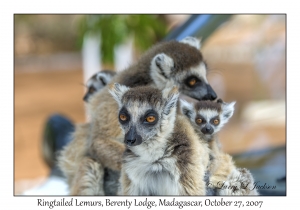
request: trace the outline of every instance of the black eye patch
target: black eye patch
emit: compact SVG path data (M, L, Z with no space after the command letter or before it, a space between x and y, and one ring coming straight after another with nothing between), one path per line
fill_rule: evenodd
M118 118L120 123L123 124L125 124L129 122L130 120L130 115L125 107L122 107L122 108L119 112Z
M143 117L141 117L141 122L146 125L155 125L157 122L159 118L157 112L155 110L151 109L152 110L149 110L145 113Z
M219 125L220 124L220 120L219 116L217 116L210 119L210 124L215 125Z
M198 125L206 123L206 121L204 117L200 115L197 115L195 119L195 121Z
M91 86L88 91L89 93L93 93L97 90L93 87L95 86Z
M188 77L187 77L184 82L188 87L193 88L200 85L201 84L201 80L197 77L193 75Z

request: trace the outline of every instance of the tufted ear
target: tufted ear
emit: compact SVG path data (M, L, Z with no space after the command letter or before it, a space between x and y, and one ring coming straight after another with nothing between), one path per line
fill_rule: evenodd
M190 103L182 99L180 99L180 111L183 115L187 116L190 120L191 119L193 114L194 110L193 104Z
M166 101L165 100L165 105L163 109L163 113L166 115L169 115L170 112L174 110L176 113L177 100L178 102L179 93L178 88L175 86L167 88L166 87L163 91L163 97Z
M99 72L96 77L97 81L100 81L104 87L106 85L109 83L109 79L107 75L105 73L101 72Z
M119 105L120 108L122 105L122 99L123 95L131 88L129 88L126 86L122 85L118 83L115 83L110 85L109 90L110 93L117 102Z
M234 106L236 102L233 102L229 103L222 103L222 111L223 121L227 121L226 122L233 116L234 110Z
M200 40L194 37L193 37L187 36L189 37L186 37L179 42L184 43L194 47L198 49L200 49L201 45L201 38Z

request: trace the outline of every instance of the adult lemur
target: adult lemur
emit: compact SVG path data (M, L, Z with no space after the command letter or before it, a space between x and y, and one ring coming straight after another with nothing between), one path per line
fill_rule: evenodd
M124 135L124 141L126 148L123 158L120 183L121 184L120 195L205 195L206 191L204 176L209 160L209 151L208 146L203 140L201 141L191 125L184 116L176 114L177 99L179 94L177 88L167 88L161 91L159 89L147 86L141 87L129 88L116 83L111 88L110 92L118 103L119 107L118 119Z
M217 102L209 101L199 101L194 105L182 100L180 102L180 109L183 114L187 116L199 137L206 140L211 150L210 157L211 160L208 169L209 180L208 189L209 194L226 195L256 195L258 194L256 190L252 190L254 182L252 175L247 169L236 168L231 156L221 151L218 140L216 135L220 130L229 120L233 116L235 102L229 103L224 103L220 98Z
M196 38L188 37L180 41L172 41L159 43L146 52L136 63L115 76L111 82L118 83L131 87L151 85L163 90L168 82L178 86L180 92L199 100L205 99L214 100L217 96L208 83L206 77L207 70L202 55L199 50L200 46L200 42ZM118 123L117 113L118 111L118 106L116 102L109 93L106 86L100 91L96 92L90 99L88 104L91 115L91 123L89 135L85 135L84 138L88 139L88 144L85 149L87 154L99 163L103 167L111 169L116 171L120 171L122 162L122 155L125 149L122 143L124 137ZM85 186L90 186L94 178L89 179L90 174L89 167L82 167L76 175L76 180L73 185L77 190L73 191L73 195L77 194L80 195L84 194L93 195L98 193L87 190ZM74 161L70 157L77 155L77 146L86 146L84 145L78 145L74 143L67 146L60 159L65 163L61 164L62 171L74 171L71 164L63 164ZM82 166L88 165L83 162ZM83 134L79 131L78 135ZM77 134L75 130L75 139ZM82 176L86 176L83 180Z

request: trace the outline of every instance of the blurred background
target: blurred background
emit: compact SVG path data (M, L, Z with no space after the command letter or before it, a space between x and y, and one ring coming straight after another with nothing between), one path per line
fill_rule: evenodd
M84 85L89 77L101 69L110 69L114 71L121 71L134 62L146 50L154 44L162 40L181 39L188 35L192 35L202 39L202 46L201 50L208 65L209 71L207 76L211 85L220 98L227 102L236 101L234 116L221 131L219 136L224 151L232 155L238 167L248 167L260 185L266 185L276 186L276 190L263 192L262 194L285 195L286 157L285 153L286 139L286 16L282 14L272 15L266 15L14 15L14 86L15 90L14 139L14 165L15 195L21 194L27 190L44 183L50 173L50 169L43 158L42 149L42 142L46 122L50 115L56 113L66 116L74 123L82 123L86 121L85 107L82 99L86 89Z

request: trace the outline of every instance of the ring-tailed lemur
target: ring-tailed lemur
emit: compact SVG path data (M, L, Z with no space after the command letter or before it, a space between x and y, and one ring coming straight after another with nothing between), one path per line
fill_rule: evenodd
M177 100L179 95L177 88L167 88L161 91L159 89L147 86L143 87L130 88L116 83L112 86L110 91L114 98L118 102L119 110L118 119L124 135L124 142L126 149L123 155L123 162L120 183L121 184L120 195L205 195L206 189L204 176L209 159L209 150L207 145L204 141L201 143L198 138L192 127L184 116L176 115Z
M233 116L235 102L225 103L220 99L216 102L210 101L199 101L194 105L182 100L180 102L181 113L187 116L199 137L206 140L211 150L210 157L210 163L208 166L208 186L207 190L209 195L257 195L257 191L251 188L254 182L252 175L247 169L236 168L231 156L221 151L217 137L217 134L220 130L229 120ZM224 189L223 184L227 186L233 187L229 189Z
M118 183L114 180L118 179L120 173L117 171L113 171L102 167L100 163L87 156L86 157L88 134L90 131L90 123L89 122L82 124L77 124L75 131L72 135L73 137L71 143L65 148L76 148L76 153L70 152L66 149L61 152L58 163L64 174L67 180L70 190L70 195L115 195L117 192L117 185ZM98 91L108 84L109 84L113 77L116 73L111 70L103 70L93 75L86 83L87 90L83 98L83 99L87 104L90 98ZM82 185L81 179L85 179L88 175L88 179L94 180L91 182L86 182ZM89 171L89 174L83 174L87 171Z
M115 76L116 72L115 72L111 70L103 70L99 72L98 72L91 77L87 82L86 84L87 90L83 98L84 101L87 103L90 97L91 96L108 84L109 84L113 77Z
M166 87L167 83L171 83L178 86L180 92L188 95L199 100L205 99L214 100L217 96L208 83L206 77L207 69L200 50L200 43L198 39L192 37L188 37L180 41L172 41L159 43L146 52L136 63L118 74L113 78L112 82L122 84L131 87L140 87L148 85L156 87L162 90ZM86 152L105 167L113 170L120 171L122 163L122 157L125 147L122 143L124 137L121 129L118 125L118 120L115 115L118 111L118 105L108 91L108 87L104 87L101 91L96 92L94 96L89 101L88 106L92 117L91 121L90 136L87 136L89 143L88 148ZM68 157L73 155L67 153L77 153L76 145L71 145L65 148L65 152L62 158L67 162L69 161ZM79 178L77 184L86 185L83 183L91 180ZM90 173L87 170L86 174Z

